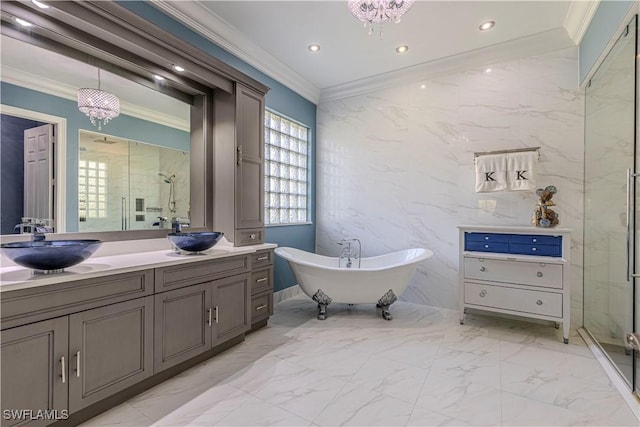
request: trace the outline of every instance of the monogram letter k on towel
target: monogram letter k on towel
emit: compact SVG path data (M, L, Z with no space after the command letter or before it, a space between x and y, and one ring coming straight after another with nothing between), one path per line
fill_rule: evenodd
M476 180L475 192L489 192L507 190L506 170L507 164L505 154L498 154L496 155L483 155L475 158Z
M536 189L535 177L538 159L538 152L534 151L530 151L526 152L520 152L507 154L507 179L509 187L509 190L516 191L528 190L532 191Z

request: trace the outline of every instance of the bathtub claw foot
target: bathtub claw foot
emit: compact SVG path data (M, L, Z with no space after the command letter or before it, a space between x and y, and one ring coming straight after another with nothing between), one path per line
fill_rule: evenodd
M392 316L389 310L390 305L397 301L397 297L390 288L380 299L377 304L377 308L378 307L382 308L382 315L383 319L388 320L392 320Z
M317 315L318 320L326 320L326 311L327 307L333 300L320 289L318 289L316 293L313 295L312 299L318 303L318 317Z

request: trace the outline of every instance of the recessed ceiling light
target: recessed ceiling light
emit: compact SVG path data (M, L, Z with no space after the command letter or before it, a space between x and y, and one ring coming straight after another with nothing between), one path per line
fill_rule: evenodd
M51 7L46 4L37 0L32 0L32 3L38 7L38 8L43 9L48 9Z
M479 30L482 31L486 31L492 29L495 25L495 21L490 20L485 22L484 21L481 25L480 23Z
M492 69L490 68L488 68L484 71L487 73L491 73Z
M400 54L406 53L409 49L410 48L406 45L401 45L395 48L396 52Z
M33 24L23 19L16 17L13 19L20 25L24 27L31 27Z
M182 67L178 65L173 65L174 70L178 72L182 72L186 70Z
M162 81L166 79L165 78L161 76L157 75L153 75L153 78L158 81Z
M420 88L422 89L426 89L426 84L421 84Z
M318 44L311 44L308 46L308 50L312 52L318 52L320 49L320 45Z

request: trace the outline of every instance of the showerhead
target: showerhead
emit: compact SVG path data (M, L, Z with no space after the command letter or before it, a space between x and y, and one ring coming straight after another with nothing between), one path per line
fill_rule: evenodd
M168 176L162 173L158 173L159 176L163 178L164 182L167 183L171 184L174 183L175 174Z

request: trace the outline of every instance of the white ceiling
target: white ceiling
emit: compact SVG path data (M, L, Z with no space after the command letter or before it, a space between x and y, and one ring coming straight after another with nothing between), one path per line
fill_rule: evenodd
M417 1L398 24L384 24L382 40L376 34L369 36L362 23L350 15L346 0L338 1L179 1L153 0L154 5L265 73L314 102L343 93L351 93L358 85L365 85L390 75L399 75L427 65L493 50L506 45L516 51L533 46L537 39L547 50L578 44L599 2L595 1ZM478 25L487 20L496 20L496 27L486 32L479 32ZM394 49L401 44L409 45L409 51L401 56ZM312 43L319 43L322 49L316 53L309 52L307 46Z

